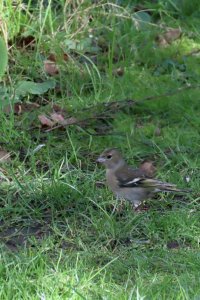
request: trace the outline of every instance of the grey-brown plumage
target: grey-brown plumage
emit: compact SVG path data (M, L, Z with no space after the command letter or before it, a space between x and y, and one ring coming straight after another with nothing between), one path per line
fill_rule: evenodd
M114 148L105 150L99 157L97 161L105 165L106 169L106 177L107 183L109 187L118 198L123 198L131 201L134 205L136 207L141 204L141 202L148 198L152 196L153 193L162 191L173 192L188 192L185 190L177 189L176 185L160 181L156 179L151 178L146 170L142 168L136 169L129 167L118 150Z

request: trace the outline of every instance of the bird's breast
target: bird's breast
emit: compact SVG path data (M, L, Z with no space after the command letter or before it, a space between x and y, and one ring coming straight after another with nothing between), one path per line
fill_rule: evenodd
M107 169L106 172L106 179L108 187L115 193L117 193L118 189L118 181L115 175L112 170Z

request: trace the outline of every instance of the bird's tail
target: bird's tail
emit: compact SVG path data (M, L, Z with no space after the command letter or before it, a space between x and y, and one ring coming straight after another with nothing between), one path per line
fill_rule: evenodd
M160 192L158 191L167 192L172 192L188 193L192 191L190 190L184 189L180 189L176 187L176 185L169 183L164 182L154 179L145 179L145 182L146 186L150 187L155 188L155 192Z

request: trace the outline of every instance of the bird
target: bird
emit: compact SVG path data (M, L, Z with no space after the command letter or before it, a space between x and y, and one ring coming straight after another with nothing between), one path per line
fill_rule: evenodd
M119 150L117 148L105 149L102 154L98 157L97 162L103 164L106 168L106 177L107 185L118 199L124 199L128 200L132 203L135 208L139 207L143 201L151 197L157 192L190 192L187 190L177 188L175 184L165 182L152 178L151 174L144 168L134 169L127 164Z

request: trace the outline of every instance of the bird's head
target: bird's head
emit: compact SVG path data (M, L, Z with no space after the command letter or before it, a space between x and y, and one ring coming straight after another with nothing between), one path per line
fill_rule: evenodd
M116 148L111 148L113 149L108 149L104 150L102 154L98 157L97 162L104 164L107 169L113 169L115 170L121 167L125 164L125 162L121 154Z

